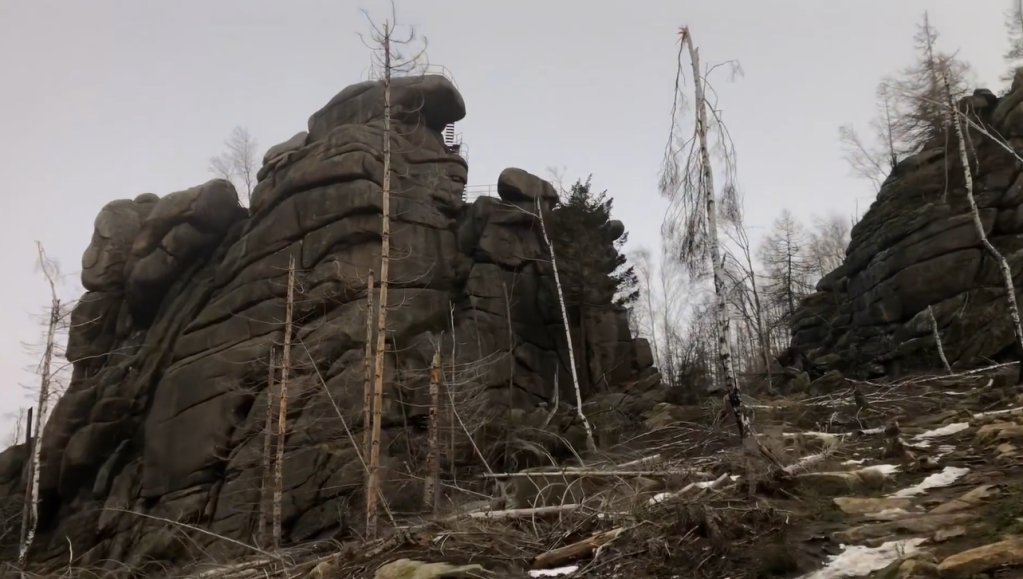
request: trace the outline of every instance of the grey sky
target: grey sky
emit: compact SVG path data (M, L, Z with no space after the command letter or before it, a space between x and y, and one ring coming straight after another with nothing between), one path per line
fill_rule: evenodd
M801 218L866 209L872 198L869 183L849 179L836 138L838 124L867 122L873 111L873 93L879 77L910 62L914 25L926 8L940 32L942 48L956 49L977 68L982 85L997 90L1004 48L1003 1L893 0L755 0L594 2L590 0L523 0L499 3L476 0L399 0L398 19L429 38L430 62L450 68L467 102L468 117L459 127L469 148L470 184L492 184L503 167L516 166L544 176L546 166L564 166L570 180L593 173L594 186L615 196L617 214L630 230L630 245L656 248L665 203L656 194L657 172L667 134L679 25L689 24L706 63L739 59L746 76L729 84L721 75L716 85L736 147L749 224L762 229L786 206ZM41 240L70 275L65 293L75 296L80 259L91 234L93 217L106 202L150 191L161 195L211 179L206 166L234 125L246 125L264 149L305 128L307 118L347 84L359 81L369 63L369 53L357 35L369 29L360 7L380 21L390 13L381 0L177 0L169 3L128 0L0 0L0 173L4 178L4 209L0 214L0 299L5 306L0 311L0 413L28 404L18 383L32 380L19 342L36 339L39 330L30 316L48 303L45 284L33 271L34 240Z

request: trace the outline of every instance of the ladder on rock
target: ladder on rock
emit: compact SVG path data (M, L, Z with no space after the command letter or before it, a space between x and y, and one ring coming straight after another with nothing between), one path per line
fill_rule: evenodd
M450 123L444 128L443 135L444 144L450 154L459 154L461 147L461 135L455 133L454 123Z

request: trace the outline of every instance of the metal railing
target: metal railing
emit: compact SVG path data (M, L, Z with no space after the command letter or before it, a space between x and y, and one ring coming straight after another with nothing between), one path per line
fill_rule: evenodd
M459 90L458 84L450 70L445 65L426 63L417 63L405 70L392 69L392 78L432 75L442 76L448 80ZM442 133L445 145L450 153L460 155L468 164L468 148L462 137L462 133L454 133L454 124L449 124ZM377 67L371 65L362 73L363 80L382 80L384 72ZM496 197L496 188L492 194Z
M463 195L463 199L467 202L471 203L480 197L498 197L497 187L496 183L491 185L467 185L464 190Z

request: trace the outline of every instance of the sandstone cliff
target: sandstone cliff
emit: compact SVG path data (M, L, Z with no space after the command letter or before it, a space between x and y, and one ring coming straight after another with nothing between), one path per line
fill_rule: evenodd
M284 530L286 542L337 534L347 519L361 520L363 469L344 433L360 425L368 271L379 270L382 166L382 86L375 81L347 87L309 119L308 130L267 151L249 210L241 208L232 185L220 179L161 197L149 193L108 203L96 217L94 238L83 256L84 295L74 312L67 357L75 364L72 384L53 412L44 433L40 533L31 557L37 561L67 560L69 541L83 565L109 558L130 565L173 558L183 545L168 526L122 509L201 526L221 535L249 541L256 518L269 346L282 340L288 260L294 257L299 271L295 314L297 337L285 475ZM424 385L435 342L455 356L448 373L473 392L482 413L507 414L509 405L528 413L554 398L555 383L562 401L573 399L566 343L548 256L534 213L538 204L549 210L558 198L552 185L520 169L506 169L497 181L500 197L463 201L467 163L445 147L440 130L465 116L463 97L443 76L396 80L393 93L397 130L393 136L392 261L383 449L387 499L396 512L417 507L414 454L428 406ZM647 343L631 339L624 309L612 307L613 291L594 279L600 301L572 314L576 357L586 370L585 393L638 378L657 381ZM25 449L19 445L0 455L0 494L16 505L23 488ZM612 243L624 231L620 223L608 228L599 251L614 251ZM472 463L472 453L462 453L446 469Z
M950 142L936 142L901 162L888 177L868 212L854 228L844 264L821 280L815 293L804 300L793 324L793 344L837 368L897 372L940 366L927 307L932 306L946 354L954 366L965 367L992 360L1015 359L1012 350L1014 339L998 264L981 248L965 197L964 176L954 136ZM976 151L974 194L987 236L1010 262L1019 300L1023 257L1023 164L1000 144L972 129L968 137ZM1023 84L1018 76L1009 93L1001 99L983 89L960 102L961 109L971 111L977 121L1001 137L1019 154L1023 149Z

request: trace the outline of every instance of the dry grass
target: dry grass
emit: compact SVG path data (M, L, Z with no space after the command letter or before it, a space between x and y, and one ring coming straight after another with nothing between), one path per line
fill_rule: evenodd
M575 466L548 467L544 473L506 477L509 504L502 505L505 515L484 512L493 506L492 496L479 493L506 473L478 471L455 484L448 480L443 513L400 516L382 540L318 543L270 554L249 549L247 555L216 564L208 552L192 548L190 565L176 560L174 570L153 564L135 571L110 563L104 571L66 566L37 576L86 579L133 576L206 579L302 578L331 579L369 577L378 566L401 557L429 562L478 563L496 576L525 577L525 570L572 545L583 544L567 562L579 566L578 574L590 577L668 577L683 568L693 578L785 577L817 567L822 556L804 541L808 533L824 534L838 525L830 499L802 492L791 478L802 472L844 470L842 462L879 444L881 425L896 416L923 416L953 408L968 395L972 406L1005 402L1009 389L992 388L992 378L980 375L918 378L886 384L857 383L870 405L865 411L853 403L852 386L828 395L801 400L751 401L763 446L792 468L783 470L749 450L737 447L730 423L714 424L715 407L684 409L684 416L672 417L648 431L568 463ZM165 520L193 548L202 530ZM0 578L19 574L11 567L0 570Z

